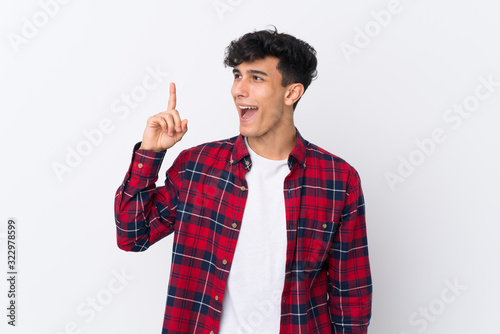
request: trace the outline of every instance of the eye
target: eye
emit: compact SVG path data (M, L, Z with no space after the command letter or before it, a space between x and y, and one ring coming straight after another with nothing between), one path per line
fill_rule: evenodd
M261 77L257 76L253 76L254 80L259 81L263 81L263 79Z
M241 78L241 74L237 73L234 74L234 79L238 79Z

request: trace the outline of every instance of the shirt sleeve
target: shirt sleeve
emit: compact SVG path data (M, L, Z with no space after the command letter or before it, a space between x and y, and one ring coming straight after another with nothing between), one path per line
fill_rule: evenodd
M371 274L370 270L365 219L365 204L360 179L358 173L354 171L348 181L346 192L346 197L339 226L334 238L328 262L328 280L329 302L332 324L332 333L351 333L362 334L366 333L371 316L372 288Z
M132 160L123 182L116 192L115 197L115 219L117 235L117 243L119 248L126 251L145 251L149 246L173 232L174 228L179 189L181 180L178 171L177 160L167 172L164 186L156 187L155 183L158 179L158 175L165 152L157 152L139 149L140 142L134 148Z

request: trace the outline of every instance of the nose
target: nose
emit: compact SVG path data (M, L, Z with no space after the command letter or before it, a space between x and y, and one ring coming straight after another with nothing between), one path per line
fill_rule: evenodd
M242 79L238 80L235 80L233 83L232 90L232 94L234 98L243 97L247 97L248 95L248 85L246 81Z

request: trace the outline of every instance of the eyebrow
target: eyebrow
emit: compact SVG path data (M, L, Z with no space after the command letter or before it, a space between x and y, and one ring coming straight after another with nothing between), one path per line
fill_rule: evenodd
M253 69L249 70L248 69L247 73L252 74L260 74L260 75L268 77L268 74L262 71L256 70L251 70ZM238 69L234 68L233 71L233 73L240 73L242 72Z

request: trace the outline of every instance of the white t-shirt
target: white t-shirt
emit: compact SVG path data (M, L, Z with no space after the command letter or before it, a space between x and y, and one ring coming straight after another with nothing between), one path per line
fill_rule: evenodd
M224 334L245 334L249 333L270 334L279 333L281 312L281 296L284 286L287 241L285 205L284 200L284 180L290 171L286 160L270 160L262 157L251 150L245 138L252 162L251 170L245 176L248 187L248 195L234 256L224 296L219 333Z

